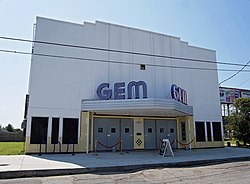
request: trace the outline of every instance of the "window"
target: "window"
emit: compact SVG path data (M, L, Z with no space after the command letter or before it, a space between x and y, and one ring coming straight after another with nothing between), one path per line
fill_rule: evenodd
M145 65L143 64L140 65L140 70L145 70Z
M116 133L116 128L111 128L111 133Z
M125 133L129 133L129 128L125 128Z
M164 133L164 128L160 128L160 133Z
M204 122L195 122L196 134L196 141L199 142L205 142L205 131Z
M152 133L152 128L148 128L148 133Z
M170 128L170 133L174 133L174 128Z
M74 144L72 143L77 144L78 142L78 121L80 121L76 118L63 118L63 136L62 143L65 144Z
M186 141L186 131L185 122L181 122L181 131L182 141Z
M51 140L51 144L57 144L59 139L59 118L52 118L52 131Z
M207 132L207 137L208 141L212 141L211 134L211 126L210 122L206 122Z
M98 128L98 133L103 133L103 128Z
M32 117L31 126L31 133L30 144L47 144L47 139L48 123L48 117Z
M219 122L214 122L212 123L213 129L214 142L215 141L222 141L221 128L221 123Z

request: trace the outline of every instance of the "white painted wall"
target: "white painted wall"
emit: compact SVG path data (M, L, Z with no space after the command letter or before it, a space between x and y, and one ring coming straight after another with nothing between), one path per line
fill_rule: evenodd
M147 64L170 65L179 66L207 68L216 69L216 64L210 64L193 62L181 60L176 60L117 53L57 46L40 44L35 43L34 46L34 53L41 53L55 55L107 60L123 62L146 64L146 71L140 70L140 66L134 65L94 62L96 61L75 60L35 56L32 57L29 88L30 100L28 115L28 127L27 136L30 136L30 117L35 116L58 117L70 117L79 118L81 109L81 99L97 99L96 93L96 89L99 84L104 82L108 82L112 85L116 82L126 82L143 80L147 83L148 91L148 98L170 98L170 88L172 84L176 84L186 90L188 94L188 104L194 107L194 121L221 121L217 71L206 71L168 68L147 66ZM211 50L190 46L178 38L156 33L102 22L77 24L37 17L35 40L85 46L121 50L135 52L200 59L216 61L216 52Z

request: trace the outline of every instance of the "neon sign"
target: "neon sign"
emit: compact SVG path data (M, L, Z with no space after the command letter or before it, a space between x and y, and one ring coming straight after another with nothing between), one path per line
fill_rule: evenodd
M174 84L171 86L171 93L172 99L176 99L175 100L187 105L187 92L183 89Z
M113 90L111 89L110 88L110 84L108 83L103 83L98 86L96 93L100 100L108 100L112 98L113 95L113 99L125 99L125 94L126 90L125 86L125 82L118 82L114 84ZM139 99L140 97L140 89L142 89L142 98L147 98L147 86L145 82L144 81L140 81L136 82L137 81L132 81L128 83L127 88L127 99L133 99L131 98Z

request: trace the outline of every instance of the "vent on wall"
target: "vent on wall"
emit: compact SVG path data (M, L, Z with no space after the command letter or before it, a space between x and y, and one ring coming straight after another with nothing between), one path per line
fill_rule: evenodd
M141 64L140 66L140 70L145 70L146 69L144 64Z

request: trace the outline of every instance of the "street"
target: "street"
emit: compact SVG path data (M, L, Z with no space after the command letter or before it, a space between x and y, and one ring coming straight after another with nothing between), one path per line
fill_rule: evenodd
M46 177L32 178L10 179L6 180L0 180L0 184L15 184L17 183L22 184L26 183L35 184L41 183L46 184L65 184L72 183L76 184L81 183L95 184L100 183L161 183L228 183L237 183L241 184L245 183L248 184L250 181L250 161L243 162L238 162L206 166L179 168L162 168L145 170L128 173L109 173L87 174L74 175L62 176Z

